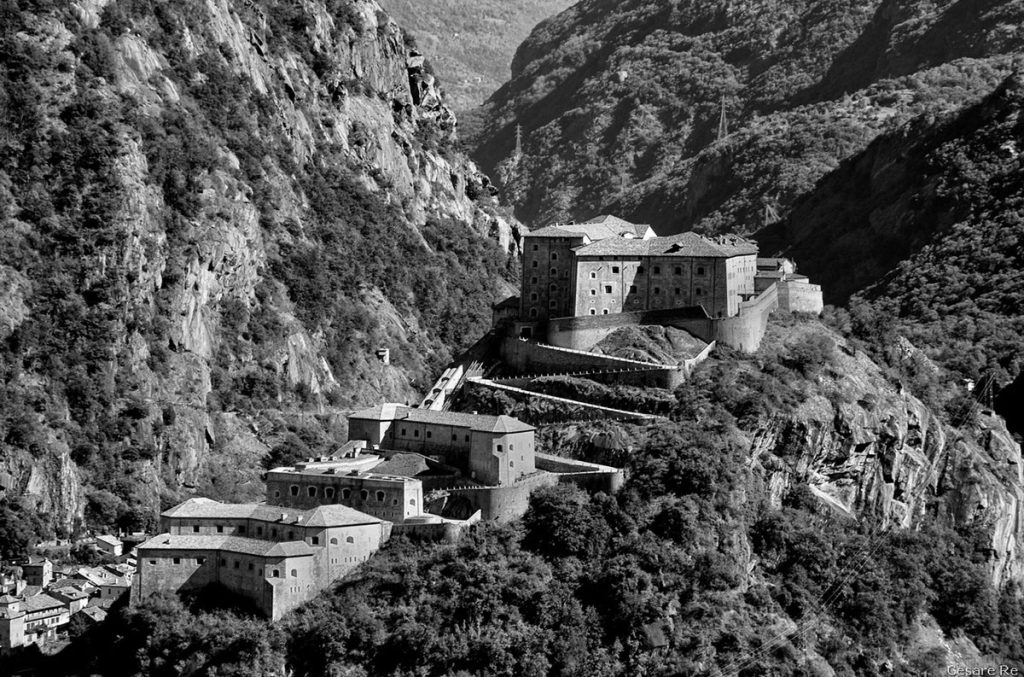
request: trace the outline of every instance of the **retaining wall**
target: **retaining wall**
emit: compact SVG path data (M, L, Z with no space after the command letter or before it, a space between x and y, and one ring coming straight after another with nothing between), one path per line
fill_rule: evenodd
M623 420L654 420L662 417L642 413L616 409L556 396L533 392L528 390L500 384L486 379L476 378L467 380L474 385L503 391L519 397L526 397L545 400L559 405L568 406L591 411L598 417Z

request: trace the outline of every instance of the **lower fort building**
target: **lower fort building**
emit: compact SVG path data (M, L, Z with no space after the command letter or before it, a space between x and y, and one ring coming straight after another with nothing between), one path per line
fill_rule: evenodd
M454 540L463 529L481 520L510 520L523 515L533 489L567 481L610 494L623 484L622 470L535 453L533 428L513 418L417 409L388 403L349 416L349 442L336 453L268 471L266 478L266 504L224 504L204 498L193 498L161 514L161 534L138 546L138 571L132 586L132 602L158 591L184 592L217 583L255 603L266 616L275 620L312 597L370 557L395 532L422 538Z
M341 505L328 505L309 510L296 510L261 504L224 504L204 498L193 498L163 513L161 523L163 533L138 546L136 575L133 580L132 599L136 600L158 591L182 592L200 589L216 583L249 600L269 618L276 620L289 610L308 600L370 556L389 538L391 526L389 522Z

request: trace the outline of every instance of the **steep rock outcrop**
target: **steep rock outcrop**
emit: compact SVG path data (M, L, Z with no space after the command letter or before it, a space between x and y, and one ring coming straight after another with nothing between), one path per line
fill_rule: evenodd
M85 0L67 6L10 12L0 19L4 50L18 50L33 67L6 74L0 92L30 92L31 112L11 119L12 106L1 106L0 216L6 237L0 247L0 338L9 339L2 359L5 413L0 419L0 469L12 476L10 498L30 502L64 533L91 519L115 520L120 528L150 525L160 503L194 491L254 499L261 459L287 436L301 434L304 445L330 446L342 431L332 422L344 408L382 399L413 400L427 376L461 346L454 323L485 323L499 268L518 253L519 224L501 213L487 177L457 149L457 125L434 82L410 59L410 42L374 1L237 3L198 0L154 6ZM465 319L441 313L421 319L422 308L437 299L462 305ZM445 293L438 270L451 266L451 257L468 269ZM49 215L33 201L37 194L74 203ZM397 359L385 367L373 355L379 345L391 346ZM457 239L471 243L460 259Z

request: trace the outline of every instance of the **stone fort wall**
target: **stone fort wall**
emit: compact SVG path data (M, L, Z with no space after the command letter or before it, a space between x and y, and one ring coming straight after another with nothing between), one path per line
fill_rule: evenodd
M822 286L799 280L794 281L786 280L778 284L779 309L791 312L802 312L814 314L820 314L824 308Z
M503 522L512 521L522 516L527 510L531 493L539 487L552 486L560 482L557 475L545 472L538 472L522 479L514 485L502 487L483 487L451 489L450 494L454 497L466 498L473 510L480 510L482 519Z

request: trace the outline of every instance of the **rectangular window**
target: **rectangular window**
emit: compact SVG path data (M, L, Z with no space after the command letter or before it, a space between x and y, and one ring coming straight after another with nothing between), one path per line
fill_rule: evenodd
M193 533L199 533L200 529L200 526L198 525L193 525L192 529L193 531Z
M654 274L660 274L660 266L654 266L653 271Z
M311 538L311 541L312 545L318 545L319 543L319 537L315 536Z
M613 274L617 274L621 271L620 270L619 266L612 266L612 272Z
M180 558L176 557L174 559L173 557L173 562L175 565L180 564Z
M612 286L608 285L607 284L604 288L605 293L607 294L611 294L612 292Z
M629 289L629 291L632 295L633 294L637 293L637 286L635 285L631 285Z

